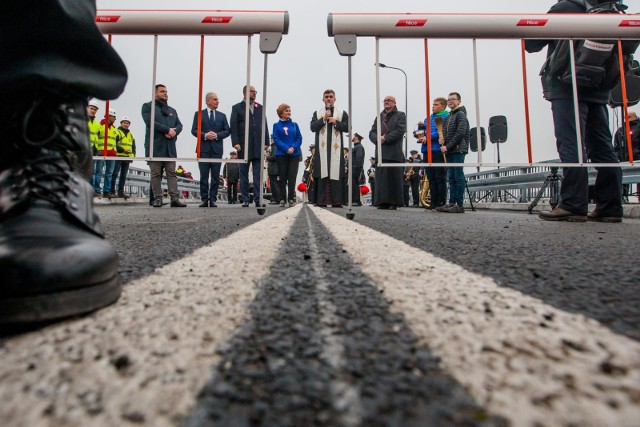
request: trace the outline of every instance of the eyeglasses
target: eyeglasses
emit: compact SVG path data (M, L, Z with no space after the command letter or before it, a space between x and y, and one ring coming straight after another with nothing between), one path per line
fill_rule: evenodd
M396 102L394 100L390 99L385 99L384 102Z
M450 98L446 100L448 101L446 102L456 101L460 100L456 98Z

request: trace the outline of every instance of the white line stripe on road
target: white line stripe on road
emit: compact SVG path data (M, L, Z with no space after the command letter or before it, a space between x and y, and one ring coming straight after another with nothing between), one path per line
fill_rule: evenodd
M461 267L323 209L313 208L314 212L362 270L383 290L392 310L404 316L409 326L420 341L442 360L442 367L467 388L476 401L494 414L505 416L516 426L546 425L617 426L638 427L640 418L640 344L623 336L615 334L592 319L564 312L515 290L499 286L490 278L469 272Z
M249 305L256 295L256 281L266 275L299 210L288 209L260 221L162 268L147 277L129 283L124 287L121 299L114 305L84 318L61 323L33 333L10 339L0 347L0 416L3 426L121 426L130 422L152 426L173 426L178 418L187 414L194 404L197 393L212 376L211 368L221 360L215 350L227 341L231 332L247 320Z

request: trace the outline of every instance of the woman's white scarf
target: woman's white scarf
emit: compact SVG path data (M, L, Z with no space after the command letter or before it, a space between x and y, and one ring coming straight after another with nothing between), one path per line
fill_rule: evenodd
M331 152L330 177L327 165L328 165L327 146L327 132L328 125L327 122L319 132L319 137L318 142L319 146L315 149L319 151L321 171L320 178L325 178L329 176L331 180L340 180L340 161L342 154L341 146L342 144L342 133L333 125L332 139L332 144L329 148ZM343 112L336 107L334 107L333 116L337 121L341 121L342 119ZM327 108L323 108L317 111L317 118L323 118Z

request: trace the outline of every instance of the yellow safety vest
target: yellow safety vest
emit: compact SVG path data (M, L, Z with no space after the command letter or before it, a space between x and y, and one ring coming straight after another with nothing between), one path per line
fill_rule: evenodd
M100 141L98 135L102 126L97 118L89 119L88 124L90 139L92 146L97 149L99 148L98 144Z
M108 130L107 137L107 155L116 156L116 144L120 134L118 130L115 126L111 125ZM97 148L99 152L99 155L102 155L104 148L104 125L101 125L98 135L99 142Z
M117 141L117 146L122 149L130 151L127 153L118 151L117 155L120 157L134 157L133 148L135 144L135 139L130 131L126 134L121 129L117 129L121 138Z

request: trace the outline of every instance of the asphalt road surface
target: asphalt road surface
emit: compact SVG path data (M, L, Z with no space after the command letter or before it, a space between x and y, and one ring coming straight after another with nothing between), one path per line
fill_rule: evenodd
M224 205L217 208L155 209L142 205L98 206L107 236L120 252L123 295L117 303L94 314L0 337L0 419L5 426L453 426L640 426L640 265L637 260L640 220L627 219L621 224L543 222L525 213L489 211L443 214L416 209L382 211L367 207L354 208L355 221L345 219L346 209L322 209L299 205L293 208L268 208L266 216L258 216L254 208Z

